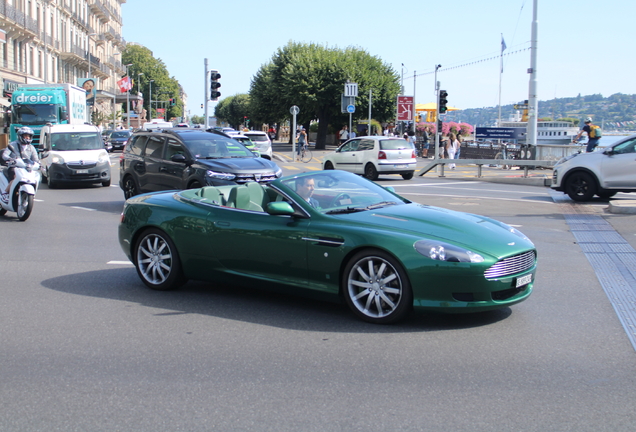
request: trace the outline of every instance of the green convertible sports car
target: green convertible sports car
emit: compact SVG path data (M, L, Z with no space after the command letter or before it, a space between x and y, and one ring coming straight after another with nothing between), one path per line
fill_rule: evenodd
M537 252L532 242L516 229L490 218L414 203L368 180L348 172L329 170L284 177L266 184L253 183L144 194L126 200L119 229L120 244L135 266L142 281L151 288L161 290L177 288L189 279L266 287L300 293L308 291L343 300L358 317L372 323L392 323L404 317L413 309L447 312L470 312L497 309L521 302L531 294L536 268Z

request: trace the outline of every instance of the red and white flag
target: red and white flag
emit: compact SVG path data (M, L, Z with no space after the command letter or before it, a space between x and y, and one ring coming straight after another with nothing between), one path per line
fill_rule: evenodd
M132 89L132 83L129 77L127 76L119 80L117 83L119 87L121 92L124 93L131 89Z

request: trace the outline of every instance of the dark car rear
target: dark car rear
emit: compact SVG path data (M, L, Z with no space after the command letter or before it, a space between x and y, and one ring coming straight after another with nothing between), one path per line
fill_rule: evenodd
M205 186L218 186L232 184L240 184L252 181L263 183L271 181L281 176L283 171L273 162L257 156L237 141L223 134L193 129L173 129L153 132L138 132L133 134L125 148L120 163L120 186L124 191L126 198L146 192L166 190L195 188Z

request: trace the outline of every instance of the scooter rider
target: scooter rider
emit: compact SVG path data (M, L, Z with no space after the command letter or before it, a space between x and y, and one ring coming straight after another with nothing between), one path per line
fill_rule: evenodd
M2 154L2 159L5 161L21 158L26 161L28 160L34 163L40 162L35 147L31 144L34 134L33 130L29 127L24 126L20 128L17 132L18 139L10 143L9 144ZM5 170L5 174L9 182L6 190L2 192L2 200L8 203L8 193L10 190L15 175L13 166Z

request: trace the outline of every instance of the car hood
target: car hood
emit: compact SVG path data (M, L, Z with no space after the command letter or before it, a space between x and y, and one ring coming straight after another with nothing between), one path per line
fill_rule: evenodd
M365 229L382 228L416 237L436 239L457 245L482 254L488 254L498 259L535 248L533 244L528 238L523 238L512 232L512 228L503 223L487 217L440 208L412 203L413 204L390 206L379 209L335 216L359 224L365 224Z
M87 162L95 162L99 160L100 155L107 157L106 150L102 148L100 149L74 150L62 151L50 151L49 154L50 157L57 156L62 157L66 163L82 161Z
M260 172L267 170L274 172L278 171L278 166L274 163L266 159L258 157L252 158L234 158L212 159L198 159L197 163L202 165L205 169L216 170L223 172Z

